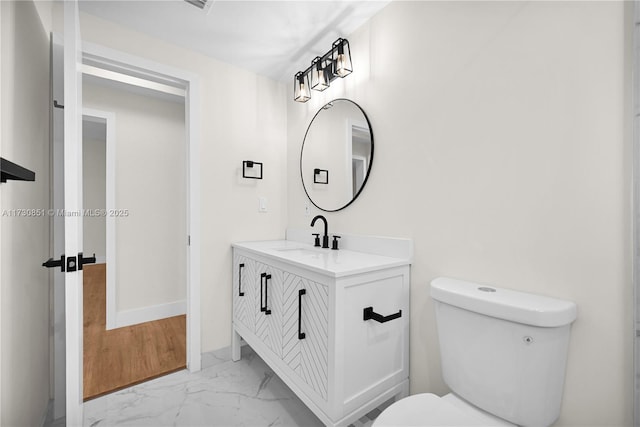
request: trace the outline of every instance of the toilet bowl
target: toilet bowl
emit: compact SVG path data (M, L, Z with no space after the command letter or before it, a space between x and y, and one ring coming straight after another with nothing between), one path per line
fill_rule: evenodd
M442 397L429 393L423 393L410 396L395 402L381 413L374 422L372 427L407 427L411 426L430 427L460 426L469 427L515 427L515 425L492 415L468 403L451 393Z

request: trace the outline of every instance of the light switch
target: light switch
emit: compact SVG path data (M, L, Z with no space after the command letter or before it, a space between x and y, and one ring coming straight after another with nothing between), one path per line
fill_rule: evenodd
M267 199L264 197L259 197L259 212L267 212Z

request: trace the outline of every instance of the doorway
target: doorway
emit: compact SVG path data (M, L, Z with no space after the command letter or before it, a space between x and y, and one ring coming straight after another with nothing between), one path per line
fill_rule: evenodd
M351 144L347 144L347 161L351 160L351 165L347 165L347 170L351 170L351 175L347 178L351 180L348 190L348 201L357 196L364 184L370 166L372 149L371 142L371 136L369 124L349 119L347 122L347 141L351 141Z
M184 99L169 103L150 94L135 93L110 81L97 81L85 75L83 86L83 211L83 247L85 254L95 257L97 264L84 266L83 291L83 361L83 396L85 401L186 367L186 273L186 258L183 250L185 230L185 172ZM139 165L131 159L146 159L145 177L139 176ZM162 188L161 196L155 195L151 185ZM127 303L134 306L134 310L121 309ZM132 260L129 252L140 253ZM164 173L170 166L174 175ZM139 141L140 134L147 140Z
M130 77L131 81L146 80L161 88L169 88L182 93L184 105L184 114L186 142L185 165L186 163L185 200L186 212L182 249L186 257L184 273L186 285L186 296L183 306L186 312L186 366L191 371L200 370L200 314L199 297L200 293L199 184L199 164L198 151L200 122L199 117L198 84L197 77L191 73L102 47L89 43L82 43L82 70L83 75L104 71ZM64 415L65 389L80 387L82 391L82 379L73 372L65 371L65 341L67 346L66 353L82 354L82 338L64 336L65 322L69 324L69 318L65 319L65 305L55 304L55 328L64 331L61 333L55 332L57 339L53 351L56 376L53 380L55 389L54 398L54 417L58 418ZM60 100L62 83L61 59L56 59L56 52L62 52L62 38L54 34L53 39L54 86L53 91L54 100ZM67 402L66 409L75 421L82 413L82 400ZM62 128L61 124L54 124L54 134ZM64 289L56 288L56 292L64 294ZM58 102L61 109L64 102ZM67 104L71 104L73 100L67 100ZM77 318L72 318L72 323L76 322Z

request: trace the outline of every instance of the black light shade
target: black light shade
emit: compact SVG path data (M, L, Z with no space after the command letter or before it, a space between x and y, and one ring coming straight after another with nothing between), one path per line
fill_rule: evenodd
M353 71L351 60L349 44L346 39L340 38L334 42L332 46L332 57L334 69L334 73L340 77L345 77Z
M310 98L310 89L308 75L307 73L297 72L294 78L294 100L298 102L307 102Z
M322 59L318 56L312 61L311 72L311 88L318 91L322 91L328 88L330 83L328 82L330 81L329 70L323 67Z

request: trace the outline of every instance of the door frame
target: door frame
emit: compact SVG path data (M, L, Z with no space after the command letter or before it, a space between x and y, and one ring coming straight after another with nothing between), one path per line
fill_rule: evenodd
M640 34L636 29L633 33L631 44L633 49L631 80L631 101L627 104L632 106L630 117L631 122L632 156L632 238L633 242L632 255L632 290L634 299L633 310L634 323L633 328L634 332L633 339L633 377L634 389L633 410L634 426L640 427L640 107ZM633 29L637 28L640 21L640 2L635 0L630 7L633 11Z
M201 291L200 254L201 248L200 229L200 166L199 153L201 121L200 106L200 91L199 78L195 73L162 64L133 55L87 42L82 42L82 63L90 62L92 66L151 81L184 90L185 106L185 122L187 158L187 204L186 227L187 233L185 246L187 263L186 273L187 293L186 299L187 351L187 369L192 372L200 371L201 367L201 319L200 296ZM63 37L54 33L52 39L53 44L63 45ZM79 339L82 343L82 319L79 319ZM82 376L77 386L82 390ZM61 396L57 392L54 397L57 401ZM82 346L78 350L82 354ZM59 353L53 357L61 357ZM70 105L71 100L65 102ZM71 337L66 336L66 341Z
M353 139L354 129L361 129L365 130L370 128L366 122L356 120L351 118L347 118L346 123L346 160L345 171L352 171L353 153ZM345 195L348 200L352 200L356 194L353 193L353 173L346 173L347 185L347 191ZM365 166L368 167L368 165L365 158ZM365 169L365 177L366 175L366 171L369 169Z
M116 207L115 199L116 177L115 173L116 151L115 129L116 125L115 114L111 112L87 108L83 108L83 122L88 121L97 122L105 125L106 130L105 145L105 168L106 172L105 187L105 196L106 194L105 206L106 212L112 212ZM107 330L116 328L116 291L115 293L117 267L116 262L116 217L112 215L105 215L106 241L105 256L106 260L96 262L106 262L106 326Z
M67 267L78 267L72 258L78 256L82 253L83 232L83 218L81 214L83 186L82 173L82 110L82 88L80 66L82 61L78 3L74 0L64 3L64 21L62 91L66 107L63 114L63 131L62 176L63 206L65 213L63 217L64 229L62 238ZM83 271L78 268L72 269L68 268L62 274L63 279L64 305L65 390L66 424L72 426L83 425ZM65 260L61 259L61 267L65 267Z

